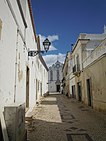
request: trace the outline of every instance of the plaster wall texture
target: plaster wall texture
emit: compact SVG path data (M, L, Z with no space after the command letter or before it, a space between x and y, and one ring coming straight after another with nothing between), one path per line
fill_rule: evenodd
M23 141L23 137L25 137L25 104L19 103L13 103L10 105L6 105L4 108L4 117L7 129L9 140L13 141L18 140Z
M70 75L69 88L70 86L70 94L72 97L72 86L75 86L75 77L72 72Z
M50 82L49 87L49 91L52 92L56 92L56 86L55 81L51 81L53 82Z
M77 56L79 56L79 60L80 70L82 70L82 45L80 41L79 41L77 45L77 46L72 54L73 60L73 65L76 65L77 63L77 59L76 61Z
M0 5L0 18L2 22L1 38L0 43L0 108L2 109L4 104L6 103L10 103L14 101L14 95L15 71L16 54L16 50L17 34L17 27L15 22L13 16L12 16L7 4L5 1L1 0Z
M42 93L48 91L47 81L48 79L48 73L47 71L42 63L40 64L42 69L39 69L38 66L39 59L38 55L34 57L28 57L28 51L31 50L37 50L37 42L36 42L33 28L30 14L29 7L27 1L25 2L23 6L25 9L24 13L27 26L27 28L26 28L21 16L17 2L18 1L14 1L6 0L7 1L1 0L0 3L0 21L2 21L2 25L0 43L0 111L3 110L4 105L16 102L26 103L26 97L27 99L26 92L26 80L27 66L29 69L29 100L28 98L29 104L29 108L31 108L35 106L36 102L36 79L45 84L41 84L44 86L43 87ZM44 69L45 71L45 76L44 73ZM39 94L40 96L40 91Z
M83 60L83 68L84 68L92 63L92 62L96 60L102 55L106 53L106 39L100 43L94 50L93 52L92 50L92 52L88 57Z
M84 80L83 79L84 83L84 87L85 91L84 89L85 97L84 101L87 105L88 104L88 100L87 85L87 79L90 79L91 83L90 82L90 87L91 91L90 91L92 106L96 109L102 111L106 111L106 86L105 88L106 80L106 64L105 66L106 62L106 55L103 56L97 60L87 67L85 68L83 73L84 77L83 76Z
M30 108L34 107L34 106L36 102L36 86L35 82L36 84L36 79L37 77L35 71L39 71L35 68L37 68L37 65L36 64L38 60L38 56L34 56L36 57L29 57L27 58L26 67L30 68L29 69L29 106ZM27 51L36 50L37 50L37 43L35 39L35 36L33 30L31 19L29 8L28 3L26 6L26 12L27 10L26 15L26 20L28 27L27 25L26 34L26 45Z

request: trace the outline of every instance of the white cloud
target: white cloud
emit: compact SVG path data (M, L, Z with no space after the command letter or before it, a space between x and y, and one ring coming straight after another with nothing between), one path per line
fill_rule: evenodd
M59 39L58 35L54 35L50 36L50 35L46 38L48 38L50 42L52 42L56 40L60 40Z
M57 60L57 58L59 62L60 61L61 63L65 63L64 62L66 54L63 54L59 53L58 55L54 54L48 55L43 56L44 59L48 67L52 66Z
M48 38L51 43L51 45L49 51L57 50L56 47L53 46L52 42L57 41L55 40L59 40L59 39L58 35L51 35L53 36L50 35L47 37L41 35L39 35L40 39L40 43L41 49L42 51L44 47L43 46L43 41L47 38Z

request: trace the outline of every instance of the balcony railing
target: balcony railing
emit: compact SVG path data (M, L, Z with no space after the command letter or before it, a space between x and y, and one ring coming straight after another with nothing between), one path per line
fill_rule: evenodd
M80 72L80 64L76 64L78 65L74 65L73 70L73 74L76 74Z
M77 71L80 71L80 64L77 64Z

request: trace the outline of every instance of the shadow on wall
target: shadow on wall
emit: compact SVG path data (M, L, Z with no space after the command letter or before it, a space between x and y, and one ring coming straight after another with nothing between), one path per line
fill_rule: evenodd
M1 126L1 122L0 125L0 141L4 141L3 138L2 130Z

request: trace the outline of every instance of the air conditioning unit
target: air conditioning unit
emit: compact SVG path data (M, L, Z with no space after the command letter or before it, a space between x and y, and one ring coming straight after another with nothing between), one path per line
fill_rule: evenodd
M8 105L4 107L4 118L7 130L8 136L10 141L26 141L27 139L27 134L25 128L25 104L18 103L14 103L9 105Z

